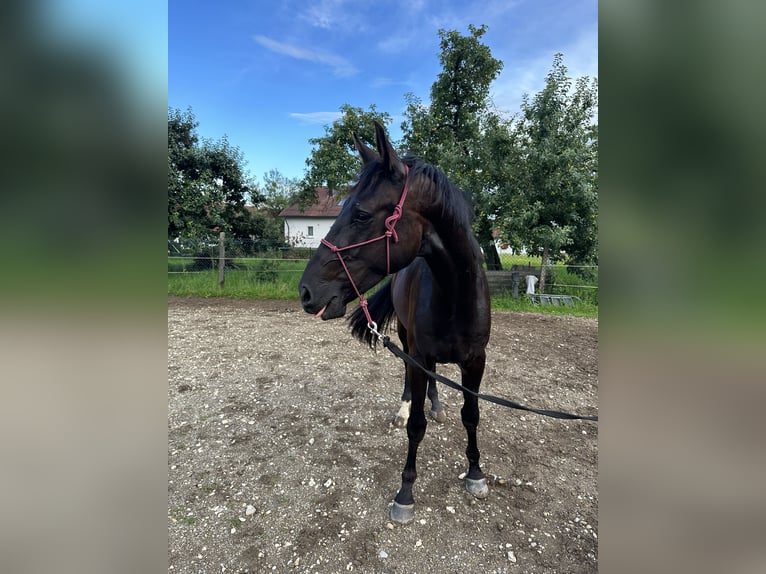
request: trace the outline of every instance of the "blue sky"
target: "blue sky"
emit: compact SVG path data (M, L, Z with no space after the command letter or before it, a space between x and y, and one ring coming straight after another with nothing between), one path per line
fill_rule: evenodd
M311 150L308 138L321 137L344 103L367 110L371 104L392 115L391 138L399 139L405 93L412 92L427 104L431 85L440 71L438 29L455 30L468 35L468 24L489 26L482 40L505 66L490 90L496 106L510 115L518 112L523 93L533 94L541 89L556 52L562 52L571 77L598 76L597 0L375 0L284 0L280 2L245 0L170 0L168 7L168 105L182 110L191 107L199 123L198 134L215 139L227 135L231 144L243 150L249 172L261 183L265 172L275 168L288 177L301 178Z

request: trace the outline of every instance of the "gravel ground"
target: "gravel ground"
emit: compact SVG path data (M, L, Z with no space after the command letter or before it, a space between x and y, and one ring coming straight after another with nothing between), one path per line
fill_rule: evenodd
M583 421L559 421L482 402L479 438L482 466L490 482L490 497L479 502L466 493L461 478L466 469L465 434L458 414L463 400L455 391L440 387L448 418L442 425L431 420L419 452L415 523L404 526L390 524L387 513L398 487L406 453L406 431L390 424L400 402L404 365L382 348L377 353L351 339L344 321L318 322L293 302L171 298L168 309L168 548L169 572L316 572L425 573L430 572L557 573L596 572L598 559L597 424ZM598 367L598 321L529 313L496 312L494 318L482 391L534 406L594 415L597 409ZM439 372L459 381L455 366L439 366Z

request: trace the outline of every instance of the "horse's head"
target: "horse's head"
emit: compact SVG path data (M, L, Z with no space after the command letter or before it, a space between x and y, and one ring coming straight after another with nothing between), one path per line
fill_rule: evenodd
M411 190L406 198L403 193L408 184L408 169L397 155L380 124L375 122L377 152L368 147L354 134L355 143L363 163L358 179L344 203L343 209L317 251L309 262L299 284L301 301L306 312L316 314L325 320L341 317L345 314L347 304L358 296L378 283L387 275L405 267L415 258L419 250L425 221L414 208L417 199Z

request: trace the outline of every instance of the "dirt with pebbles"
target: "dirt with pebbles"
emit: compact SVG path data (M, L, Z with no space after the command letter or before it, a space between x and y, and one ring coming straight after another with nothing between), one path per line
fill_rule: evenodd
M399 405L403 376L403 364L383 348L375 352L351 339L344 321L319 322L290 301L173 299L168 305L168 498L169 572L319 572L422 573L426 572L561 573L596 572L598 552L597 423L578 421L559 421L482 402L479 438L482 466L490 482L490 497L478 501L466 493L461 475L466 471L465 434L458 414L463 400L455 391L440 387L448 418L443 425L431 420L419 451L415 522L405 526L393 525L387 515L398 486L406 453L406 431L390 424ZM495 312L482 392L508 397L528 405L595 415L598 381L598 324L596 320L528 313ZM456 366L439 366L441 374L460 380Z

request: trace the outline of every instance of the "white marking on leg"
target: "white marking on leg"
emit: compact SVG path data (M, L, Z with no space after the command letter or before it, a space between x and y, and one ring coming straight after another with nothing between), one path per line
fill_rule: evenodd
M401 406L395 418L394 426L404 427L409 418L411 401L402 401Z

